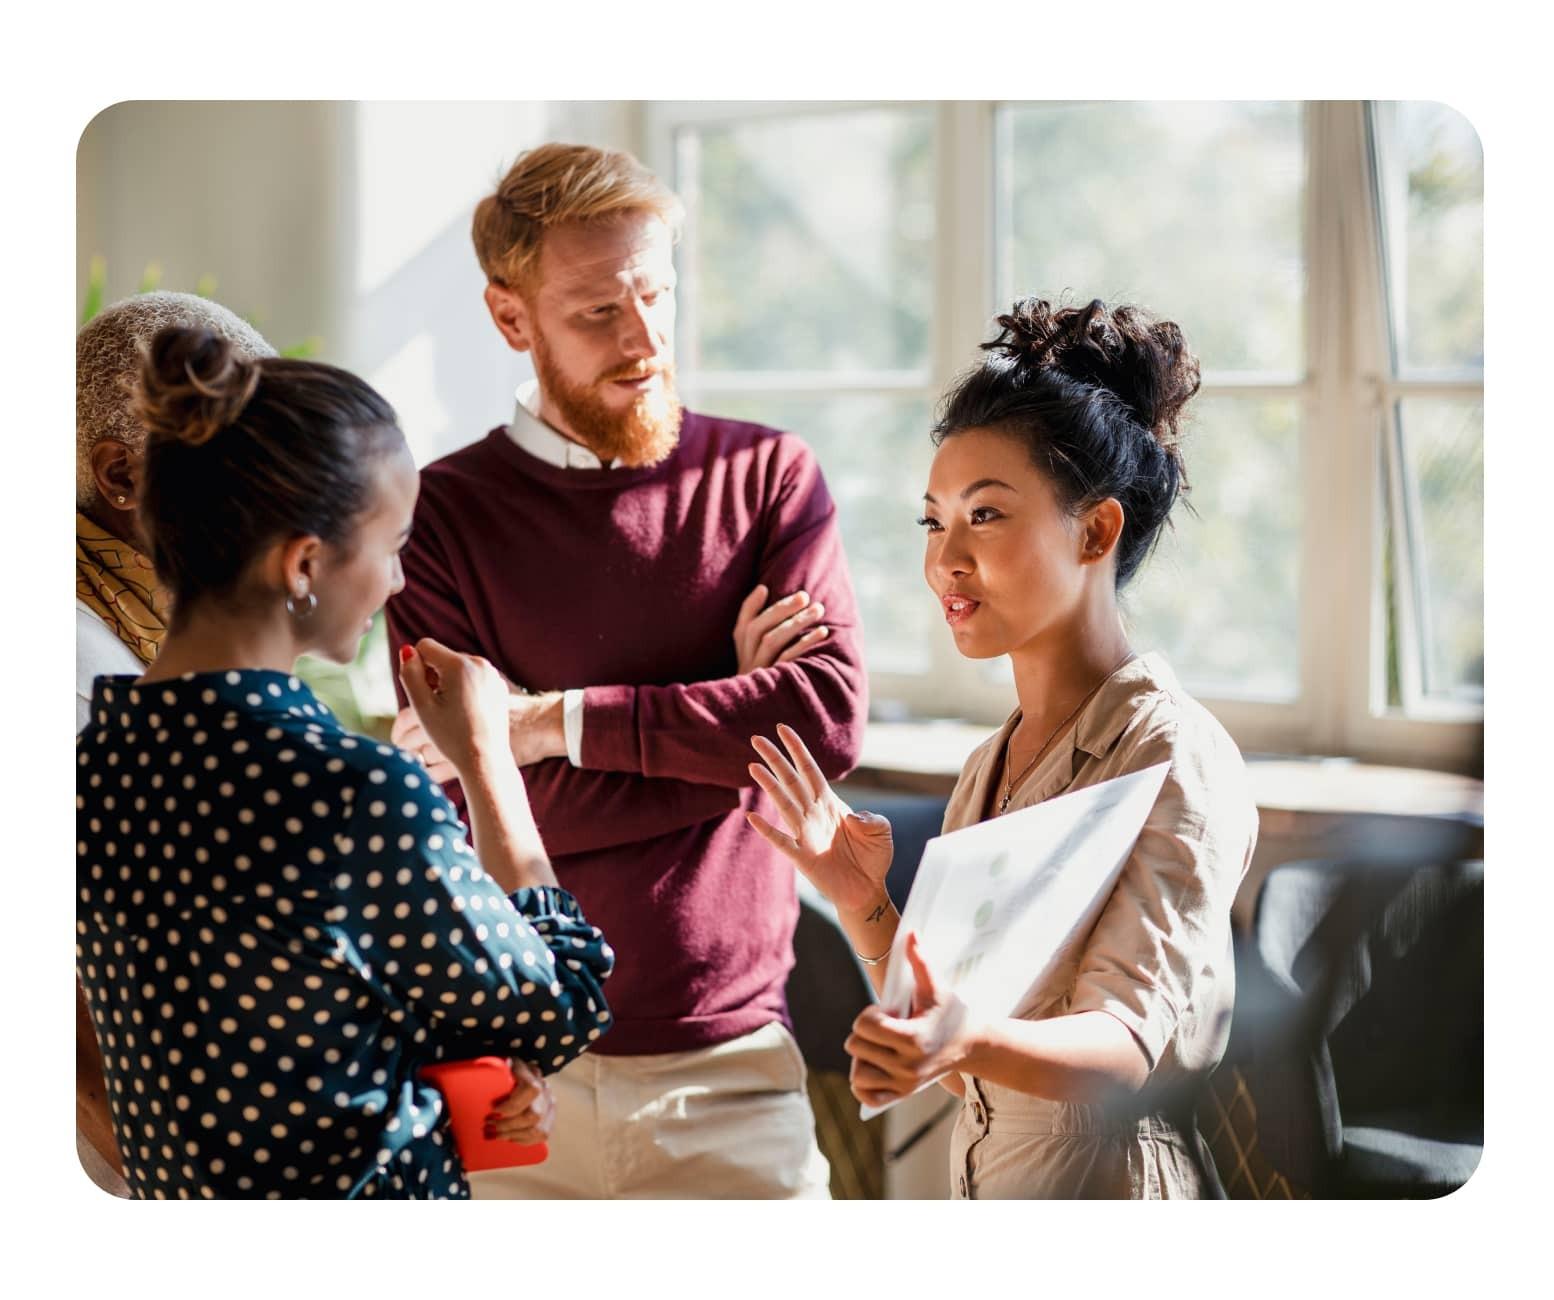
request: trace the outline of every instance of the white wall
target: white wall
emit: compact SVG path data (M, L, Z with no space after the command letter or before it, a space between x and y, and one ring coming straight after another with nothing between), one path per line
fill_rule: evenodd
M321 337L319 357L362 373L394 404L419 462L476 439L510 413L513 388L531 373L527 359L511 352L491 325L480 296L484 285L468 235L472 209L518 152L552 138L636 149L638 112L629 103L509 103L125 102L106 109L87 126L78 149L77 304L84 299L91 256L107 258L109 302L133 292L147 263L161 263L163 288L193 290L203 275L215 275L217 300L254 320L278 348Z
M88 263L95 253L107 257L109 301L133 293L147 264L163 266L162 288L193 291L202 276L213 275L218 283L214 297L252 320L280 347L314 334L337 340L345 314L346 269L333 254L342 214L349 106L325 103L126 102L106 108L85 128L78 150L77 304L84 298Z

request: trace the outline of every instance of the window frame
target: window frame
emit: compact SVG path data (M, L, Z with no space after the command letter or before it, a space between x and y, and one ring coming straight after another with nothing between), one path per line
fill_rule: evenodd
M1471 771L1480 760L1483 711L1474 704L1433 700L1406 688L1401 709L1387 705L1387 625L1382 552L1389 513L1395 512L1395 405L1402 397L1444 392L1482 397L1482 379L1400 378L1392 364L1372 117L1367 101L1304 102L1306 169L1304 213L1306 370L1286 377L1204 374L1204 394L1293 398L1299 405L1302 500L1297 697L1285 702L1199 696L1245 752L1348 756L1371 762ZM928 374L681 373L681 384L692 406L728 393L780 396L881 392L935 399L974 358L996 315L996 113L1010 101L941 101L934 104L935 215L932 335ZM931 638L929 671L919 675L870 671L871 693L881 715L954 716L996 726L1014 705L1011 687L990 679L983 665L961 658L947 635ZM837 111L925 107L923 101L657 102L641 104L634 144L648 166L676 185L676 132L682 129ZM1393 563L1411 565L1404 539L1395 528ZM1400 634L1397 643L1406 660L1419 643ZM1406 680L1417 681L1418 662L1399 667Z

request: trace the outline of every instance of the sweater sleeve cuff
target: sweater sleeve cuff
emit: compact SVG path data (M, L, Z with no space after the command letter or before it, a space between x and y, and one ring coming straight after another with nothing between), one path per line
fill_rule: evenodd
M587 687L583 693L582 732L580 747L580 766L593 769L642 774L643 770L637 723L636 689L627 685Z
M560 916L586 924L586 920L577 901L570 892L558 886L532 886L518 889L508 896L516 910L531 920L551 916Z

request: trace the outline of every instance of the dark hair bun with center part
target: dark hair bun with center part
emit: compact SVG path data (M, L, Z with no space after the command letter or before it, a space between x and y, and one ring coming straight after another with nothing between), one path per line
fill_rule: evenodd
M159 580L172 593L174 627L202 602L236 599L254 560L274 541L311 534L348 551L360 517L371 506L378 460L405 447L392 407L362 379L344 370L318 362L276 357L245 360L228 341L202 328L169 327L153 336L142 366L134 407L147 429L144 476L137 509Z
M174 328L161 331L151 341L142 368L134 409L149 438L173 438L193 446L202 445L221 430L235 423L257 388L260 377L260 363L244 358L229 341L205 329Z

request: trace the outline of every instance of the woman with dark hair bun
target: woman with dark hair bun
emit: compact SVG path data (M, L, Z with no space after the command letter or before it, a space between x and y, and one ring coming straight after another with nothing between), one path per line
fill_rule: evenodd
M404 584L398 555L408 536L419 479L390 406L362 380L332 366L277 358L249 359L210 331L173 327L152 339L135 402L148 438L138 512L172 609L160 652L145 674L99 677L78 752L77 962L103 1059L115 1129L130 1187L137 1197L467 1197L439 1092L417 1075L421 1065L494 1053L513 1057L518 1086L487 1117L488 1136L530 1143L548 1135L551 1114L543 1080L609 1028L601 987L614 956L551 871L508 745L506 684L488 663L426 640L402 651L402 678L426 729L458 771L480 850L472 853L455 810L416 758L345 730L291 670L303 652L348 663L383 600Z
M1170 764L1163 788L1095 926L1006 1020L959 1026L911 934L904 945L916 986L910 1018L866 1008L848 1040L854 1094L871 1105L901 1098L934 1078L964 1099L952 1138L951 1186L954 1197L1195 1197L1223 1195L1194 1114L1199 1090L1224 1053L1233 1001L1230 908L1256 842L1257 816L1240 754L1219 723L1183 690L1161 655L1133 650L1116 595L1147 558L1187 482L1180 447L1181 410L1199 387L1199 368L1178 327L1133 307L1059 307L1027 298L1002 317L985 360L956 383L942 404L922 526L928 531L924 570L961 653L979 659L1010 655L1019 705L1000 730L972 754L949 801L943 829L953 830L1157 764ZM874 814L852 812L825 784L796 733L778 728L786 753L758 736L752 773L784 813L786 835L752 813L751 822L831 900L879 991L900 918L883 885L892 857L890 824Z

